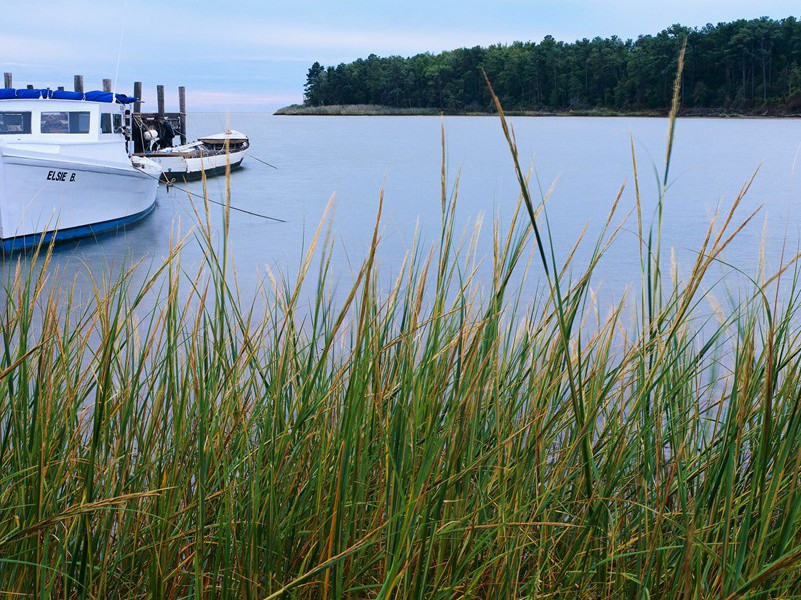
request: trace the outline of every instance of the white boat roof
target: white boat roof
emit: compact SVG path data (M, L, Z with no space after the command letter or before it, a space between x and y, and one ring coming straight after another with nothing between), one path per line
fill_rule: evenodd
M245 141L249 139L244 133L234 130L226 130L225 132L206 136L198 138L199 141L204 142L209 141L207 142L217 143L227 141Z

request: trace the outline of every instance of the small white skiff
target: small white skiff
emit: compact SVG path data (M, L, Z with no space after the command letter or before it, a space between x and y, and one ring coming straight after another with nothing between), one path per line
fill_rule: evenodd
M229 166L231 170L239 169L249 146L249 139L245 134L234 130L229 130L225 132L200 138L196 141L188 144L161 149L155 152L148 152L140 154L158 163L163 171L162 178L169 182L178 182L201 178L204 174L208 177L224 174Z
M42 239L47 243L54 237L59 241L107 232L140 219L153 211L161 169L158 164L144 157L131 157L127 151L126 130L128 113L123 106L135 99L108 92L68 92L48 90L0 89L0 247L6 252L37 245Z

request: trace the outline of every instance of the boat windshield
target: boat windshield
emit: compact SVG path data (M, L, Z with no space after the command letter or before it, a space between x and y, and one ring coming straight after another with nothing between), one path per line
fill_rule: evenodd
M88 133L90 122L90 111L74 111L68 112L65 111L61 112L41 112L41 133L67 133L71 134L80 133Z
M0 114L0 134L31 134L31 112L7 111L2 111Z

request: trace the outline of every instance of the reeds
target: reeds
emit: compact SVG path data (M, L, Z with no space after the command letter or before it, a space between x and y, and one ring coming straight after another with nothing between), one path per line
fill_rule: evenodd
M696 328L707 271L748 218L735 219L737 204L713 223L686 280L662 281L660 217L647 231L636 199L643 279L637 317L629 323L624 299L601 319L588 287L595 267L618 230L617 200L585 265L556 263L543 199L535 200L518 160L513 134L498 106L520 184L519 210L503 232L496 226L492 276L486 283L474 280L470 251L461 249L453 230L457 196L448 192L443 168L441 237L432 252L417 246L388 289L378 286L380 205L374 236L352 286L345 294L331 295L329 252L318 231L295 281L265 281L262 305L239 298L225 249L217 254L211 228L203 217L195 239L206 251L205 265L191 278L180 270L180 242L161 268L133 286L134 268L97 284L90 305L79 307L70 292L48 284L50 251L10 276L0 330L0 590L11 597L66 598L345 598L523 598L688 598L795 597L801 586L801 360L798 348L798 271L783 270L788 301L781 307L766 294L778 278L763 278L747 291L753 300L724 313L720 322ZM310 306L300 303L315 257L319 266ZM541 294L527 299L517 275L539 279Z
M407 108L381 105L359 104L349 105L327 105L319 106L291 105L278 109L274 114L279 115L354 116L402 115L406 116L415 115L428 115L437 116L440 112L435 108Z

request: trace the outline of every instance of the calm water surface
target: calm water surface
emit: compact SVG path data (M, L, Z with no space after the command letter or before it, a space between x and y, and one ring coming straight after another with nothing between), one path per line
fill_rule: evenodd
M231 176L233 205L282 219L282 224L235 212L231 218L231 246L242 291L252 291L268 271L293 274L331 198L334 206L329 226L334 247L333 274L347 285L363 258L370 239L381 188L385 195L380 268L387 277L395 274L413 242L416 229L426 245L437 240L440 216L441 119L434 117L278 117L256 113L222 114L190 114L189 139L223 130L227 124L250 135L252 154L278 167L273 169L246 157L243 169ZM757 169L757 176L739 212L743 217L760 207L759 215L726 252L725 260L750 274L755 271L763 238L768 264L777 266L784 241L793 253L799 246L801 179L796 165L801 144L801 123L797 120L689 119L678 122L664 221L664 244L674 249L680 269L686 273L716 208L728 207ZM620 188L625 185L617 223L634 208L631 139L636 150L646 219L653 215L658 190L657 175L663 171L667 126L665 118L572 118L512 118L523 166L534 166L534 190L554 188L547 206L556 255L563 258L586 226L590 242L597 233ZM450 189L460 175L457 232L484 219L476 255L491 262L491 222L495 217L507 225L518 195L512 162L497 118L449 117L444 120ZM183 191L159 189L157 210L144 222L118 234L61 246L54 257L63 284L77 276L79 293L88 293L89 278L140 260L153 265L168 254L171 238L189 231L195 222L189 199ZM594 285L614 297L638 281L639 267L635 234L636 222L633 214L600 266ZM190 273L203 260L198 245L190 242L183 254L182 265ZM224 178L209 180L210 198L224 200ZM221 208L214 207L215 226L219 229ZM187 186L195 193L202 191L200 182Z

